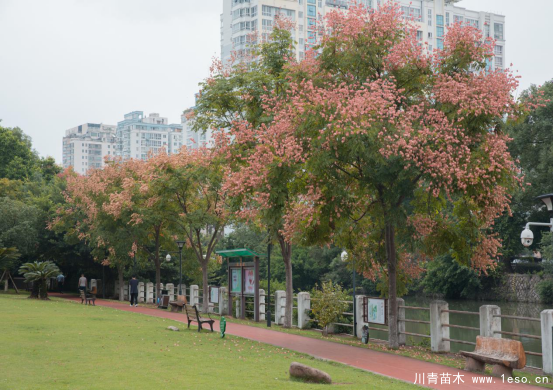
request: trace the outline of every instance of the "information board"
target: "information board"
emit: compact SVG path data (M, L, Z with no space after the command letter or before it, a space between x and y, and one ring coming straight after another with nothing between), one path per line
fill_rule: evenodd
M241 273L242 269L232 269L231 272L232 281L231 288L231 292L234 293L241 293L242 291L242 277Z
M381 324L383 325L387 324L386 299L380 298L371 298L365 297L364 313L365 317L364 320L369 323Z
M255 274L253 269L246 269L244 270L245 274L245 288L244 293L247 294L254 294L255 292Z
M219 303L219 288L217 287L211 287L210 290L210 302L213 303Z

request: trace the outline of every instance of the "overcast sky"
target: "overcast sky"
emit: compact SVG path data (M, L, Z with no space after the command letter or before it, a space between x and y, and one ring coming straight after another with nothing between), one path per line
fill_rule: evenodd
M199 82L207 76L212 57L220 55L220 14L222 10L222 0L0 0L0 116L2 126L20 127L32 137L34 146L42 156L52 155L61 164L62 152L62 138L66 129L88 122L114 124L123 119L123 114L136 110L159 113L173 123L179 123L182 110L193 105ZM553 0L463 0L457 5L472 9L495 12L506 16L506 65L512 62L522 77L521 88L553 79L553 53L551 49Z

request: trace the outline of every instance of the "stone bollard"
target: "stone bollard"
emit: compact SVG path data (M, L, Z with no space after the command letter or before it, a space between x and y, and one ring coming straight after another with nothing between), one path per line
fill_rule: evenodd
M236 301L235 299L235 318L241 318L241 301L240 297L237 297Z
M149 281L146 285L146 302L149 303L153 303L154 301L154 293L153 295L154 288L154 284L150 282Z
M310 303L311 301L309 292L301 292L297 294L298 320L298 328L303 329L308 328L310 317L309 319Z
M542 352L543 370L544 374L551 375L553 374L553 310L545 310L541 312L541 332Z
M362 329L364 325L368 325L368 323L365 323L363 317L363 304L364 296L360 295L356 295L355 300L356 310L356 314L357 330L356 328L357 336L358 338L362 338Z
M199 311L201 309L199 303L199 286L197 285L191 285L190 288L190 305L196 305L198 308Z
M398 312L398 323L399 341L399 345L406 345L406 335L404 334L405 330L405 308L398 307L400 306L405 306L405 301L401 298L397 298Z
M259 289L259 295L260 305L259 307L260 321L262 321L266 320L266 316L265 315L266 311L266 307L265 302L266 304L265 290L263 289Z
M138 287L138 302L142 303L144 302L144 298L145 286L143 282L139 282Z
M129 287L128 283L122 288L124 288L123 295L123 300L128 301L129 299Z
M170 301L175 301L175 291L174 284L170 283L167 283L165 287L166 290L168 290L169 300Z
M443 326L445 324L449 324L449 312L443 312L443 310L448 310L448 303L444 301L431 301L430 306L431 350L434 352L450 352L450 341L443 340L445 338L449 338L449 327Z
M503 336L496 332L501 330L501 317L494 317L494 315L500 315L501 311L500 307L495 305L484 305L479 308L480 320L480 336L487 337L491 337L500 338Z
M220 287L219 290L219 314L222 315L229 315L228 304L228 297L227 288L225 287Z
M280 325L284 323L286 292L281 290L279 290L275 292L275 324Z

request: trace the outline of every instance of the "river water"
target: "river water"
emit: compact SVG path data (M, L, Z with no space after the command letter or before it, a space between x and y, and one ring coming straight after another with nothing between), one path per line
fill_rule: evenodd
M532 303L495 302L485 301L447 300L450 310L478 312L481 305L496 305L500 307L502 315L512 315L524 317L539 318L541 310L553 309L551 305ZM541 336L541 322L514 319L502 318L502 331L513 332ZM479 328L479 316L454 313L450 313L449 320L451 324L474 327ZM505 338L510 338L521 341L526 351L541 353L541 340L532 338L507 335L501 335ZM459 340L475 342L478 331L466 329L450 328L450 338ZM426 324L412 323L406 322L406 332L430 335L430 325ZM407 309L405 314L407 319L422 320L429 321L429 311ZM430 299L415 297L404 297L406 306L429 307ZM407 345L430 345L430 340L415 336L407 336ZM527 366L542 368L542 358L539 356L527 355ZM475 346L451 342L451 351L456 352L463 350L472 351ZM371 338L387 340L387 332L371 330Z

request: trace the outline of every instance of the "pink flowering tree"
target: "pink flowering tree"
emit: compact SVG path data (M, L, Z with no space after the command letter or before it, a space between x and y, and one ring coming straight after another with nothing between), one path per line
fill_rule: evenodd
M285 97L287 83L285 67L293 58L293 44L290 31L292 25L289 21L277 18L269 39L263 42L260 36L249 40L260 42L250 47L258 60L248 63L243 62L232 66L216 63L212 69L212 76L203 83L201 96L196 107L194 123L197 131L204 131L208 128L214 128L217 139L217 149L226 161L225 165L224 188L229 198L229 206L237 220L248 223L252 227L269 232L269 241L278 243L285 267L286 287L286 295L284 327L292 327L293 297L292 268L291 258L292 250L292 241L286 239L284 229L286 211L290 202L291 193L289 186L294 177L294 170L272 158L274 151L266 125L272 121L271 107L274 103L266 97L271 96Z
M223 161L215 150L206 148L190 149L183 147L178 154L168 155L162 152L149 160L141 181L144 191L151 192L164 204L165 212L172 215L172 222L174 229L186 242L187 247L192 250L202 271L203 312L207 312L209 300L208 281L209 266L216 245L223 232L229 217L226 201L226 192L223 188Z
M369 277L386 281L383 291L389 298L389 343L392 348L398 348L397 301L398 282L416 275L424 262L439 254L450 253L458 261L483 272L493 266L501 244L492 230L495 219L508 210L510 193L520 182L514 162L508 152L502 128L507 117L511 121L525 111L526 107L512 97L518 82L510 70L487 70L487 62L493 55L494 42L484 38L478 29L457 24L449 27L441 48L429 53L425 44L416 40L416 24L404 20L397 4L388 3L373 13L355 5L345 12L330 12L320 30L318 53L297 64L287 63L285 95L265 94L264 101L270 121L254 130L245 119L234 124L234 136L248 142L255 138L258 146L250 165L239 174L242 182L251 183L257 204L270 205L270 200L286 194L282 230L285 241L302 240L307 243L335 243L348 249L358 271ZM285 172L280 183L274 172Z

